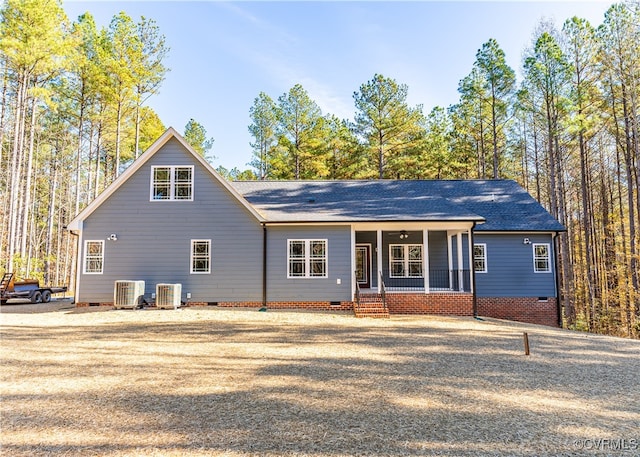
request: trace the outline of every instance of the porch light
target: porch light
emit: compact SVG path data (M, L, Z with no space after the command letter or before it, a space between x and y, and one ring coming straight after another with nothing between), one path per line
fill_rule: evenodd
M400 239L404 239L408 238L409 234L404 230L403 229L400 233Z

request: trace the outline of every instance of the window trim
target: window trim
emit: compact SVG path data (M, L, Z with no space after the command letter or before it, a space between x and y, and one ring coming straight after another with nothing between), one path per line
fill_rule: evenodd
M487 243L474 243L473 248L473 265L475 273L483 273L483 274L488 272L487 251ZM482 248L482 254L481 259L483 263L484 268L481 270L476 269L476 263L477 257L475 251L476 247Z
M388 264L389 270L389 278L424 278L424 270L423 266L424 262L424 244L408 244L389 244ZM404 275L400 276L393 273L392 262L394 262L393 255L392 257L393 248L399 246L403 248L403 260L402 258ZM420 257L419 261L409 261L409 251L411 247L420 247ZM410 270L409 265L412 263L421 265L420 266L421 275L417 276L409 275Z
M152 202L183 201L193 201L194 197L194 165L151 165L150 186L150 193L149 197ZM170 176L169 183L169 198L154 198L154 189L156 184L155 177L155 169L169 169ZM190 179L189 183L190 191L190 198L176 198L176 188L177 186L175 173L177 169L190 169Z
M287 239L286 248L287 252L286 256L287 260L286 267L287 275L287 279L326 279L329 277L328 272L328 239L316 238L302 239L296 238L294 239ZM291 242L297 242L304 243L304 256L297 258L291 258ZM291 263L292 259L301 260L304 267L304 275L291 275ZM312 260L319 261L323 261L324 265L324 275L311 275L311 266ZM311 243L315 243L319 242L324 244L324 255L319 257L311 257Z
M190 246L190 274L211 274L212 252L212 246L211 239L191 239ZM195 243L203 243L207 243L208 250L206 258L207 262L207 271L194 271L194 260L197 258L194 253Z
M84 240L84 249L83 270L83 274L91 275L96 274L104 274L105 248L105 244L104 240ZM98 243L101 247L100 256L88 256L88 243ZM90 259L100 259L100 271L88 271L87 267Z
M545 274L552 273L551 258L551 249L549 243L532 243L532 249L533 263L534 273L540 273ZM536 254L536 247L541 246L546 247L546 257L538 257ZM542 270L538 269L537 261L545 260L547 266L546 270Z

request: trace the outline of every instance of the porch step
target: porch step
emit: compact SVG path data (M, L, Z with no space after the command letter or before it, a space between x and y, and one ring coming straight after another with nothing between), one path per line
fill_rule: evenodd
M388 309L385 309L381 294L361 294L360 299L360 305L354 304L354 313L357 318L367 317L376 318L389 318L389 314Z
M366 294L360 294L360 302L363 303L382 303L382 294L368 293Z
M388 311L376 309L375 310L371 309L362 309L360 310L355 310L354 314L356 318L363 318L367 317L372 318L389 318L390 316Z

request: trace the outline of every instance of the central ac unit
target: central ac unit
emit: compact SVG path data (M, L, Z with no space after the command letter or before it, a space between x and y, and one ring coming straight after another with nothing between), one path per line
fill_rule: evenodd
M130 308L134 309L142 306L145 292L145 282L142 280L136 280L132 281L126 280L115 281L114 296L114 305L115 309Z
M176 309L180 307L181 303L181 293L182 285L179 283L175 284L156 284L156 307L166 309Z

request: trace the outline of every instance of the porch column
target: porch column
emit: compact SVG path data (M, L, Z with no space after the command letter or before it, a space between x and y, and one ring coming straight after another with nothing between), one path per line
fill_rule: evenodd
M450 289L453 282L453 274L454 269L452 253L452 240L453 236L450 231L447 231L447 248L448 270L448 278Z
M382 265L383 249L382 232L379 228L377 231L376 250L376 270L375 274L377 279L376 280L377 287L378 293L381 293L381 279Z
M462 238L463 232L461 231L456 235L457 243L457 249L458 259L457 263L458 267L458 273L459 291L464 291L464 286L463 263L463 251Z
M356 233L355 229L353 225L351 225L351 283L352 295L354 302L355 300L356 288L357 278L355 273L356 269Z
M472 233L473 227L468 230L468 249L469 253L468 256L469 262L469 266L470 274L469 272L470 284L470 291L473 292L475 287L474 280L474 267L473 244L473 238Z
M428 230L424 228L423 233L423 273L425 295L430 292L429 273L429 263L428 234Z

